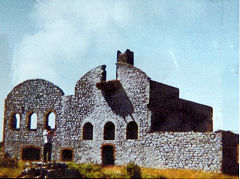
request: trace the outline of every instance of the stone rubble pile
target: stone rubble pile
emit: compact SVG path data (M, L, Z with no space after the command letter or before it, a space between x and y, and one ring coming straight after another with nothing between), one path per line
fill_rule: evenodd
M63 162L53 162L49 163L39 162L28 162L30 163L26 163L26 164L23 171L22 172L17 178L76 178L80 177L79 173L75 170L71 170L67 168L67 164Z

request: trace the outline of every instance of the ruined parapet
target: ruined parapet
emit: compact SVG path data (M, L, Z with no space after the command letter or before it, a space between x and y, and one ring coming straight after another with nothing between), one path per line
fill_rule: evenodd
M100 93L97 89L96 85L98 82L105 81L106 79L106 65L102 65L95 68L94 68L88 72L82 77L81 77L79 81L77 81L75 88L75 100L78 101L76 104L72 104L72 105L76 106L81 106L81 108L77 108L74 110L80 110L79 113L86 115L91 112L95 103L96 105L96 96L100 95Z
M134 52L133 52L128 49L123 53L121 53L118 49L117 54L117 62L126 63L132 65L134 65Z
M148 105L155 106L159 106L159 101L164 99L164 100L168 101L170 99L179 99L179 89L175 87L174 87L161 83L151 80L150 81L150 104Z
M75 97L81 97L81 98L89 95L90 93L89 91L95 90L96 88L96 83L107 80L106 79L106 65L102 65L93 69L88 72L82 77L81 77L79 81L77 81L75 88Z
M187 131L202 132L213 132L212 117L213 111L212 107L179 98L179 89L174 87L173 87L157 82L150 80L150 99L148 107L151 112L151 131L169 131L182 132Z

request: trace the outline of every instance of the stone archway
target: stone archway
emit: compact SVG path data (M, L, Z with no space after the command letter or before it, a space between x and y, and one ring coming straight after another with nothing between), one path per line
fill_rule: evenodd
M115 153L115 149L114 145L108 144L104 144L102 147L102 164L106 166L109 165L114 165L114 161L115 157L114 155Z

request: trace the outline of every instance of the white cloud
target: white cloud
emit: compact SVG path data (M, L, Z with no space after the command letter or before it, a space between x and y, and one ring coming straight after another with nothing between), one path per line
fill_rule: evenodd
M69 81L68 76L73 75L74 74L67 74L70 70L63 66L67 64L71 64L72 71L80 71L81 64L89 63L86 57L90 50L91 46L95 43L105 43L109 35L113 38L111 43L120 41L117 37L117 35L108 34L107 32L115 32L110 30L126 26L130 20L130 12L127 2L123 1L79 1L75 0L69 1L62 1L38 1L35 5L33 11L30 15L33 22L37 27L37 31L33 34L26 34L16 48L13 58L12 68L13 72L13 84L15 85L27 79L36 78L44 78L58 84L64 84L64 81ZM63 89L67 89L67 87L63 85ZM102 48L100 44L98 48Z
M26 34L16 48L13 55L12 70L13 74L12 81L14 86L24 80L32 78L43 78L53 82L58 85L67 93L72 94L75 82L80 78L83 73L98 65L104 64L106 55L102 53L110 54L108 59L112 60L112 53L116 53L117 48L123 51L127 48L135 51L138 62L144 64L141 69L157 80L171 85L180 84L181 94L184 92L188 95L187 100L191 96L197 98L196 102L201 102L199 93L192 93L191 89L195 89L192 82L198 87L200 92L205 95L208 101L218 101L215 103L207 103L214 107L215 113L218 121L222 121L222 114L218 112L220 108L215 108L218 104L221 87L218 82L221 78L222 63L220 63L215 49L228 46L229 53L237 47L236 43L230 39L229 43L225 42L225 36L219 36L218 32L222 32L223 25L232 29L231 23L226 25L221 23L222 13L222 2L214 3L210 1L152 1L149 3L146 1L90 0L86 1L76 0L37 0L32 13L30 15L32 21L29 24L33 25L35 31L31 34ZM205 63L208 59L211 65L206 67L205 69L199 68L199 64ZM199 54L199 58L196 58L199 46L207 53ZM230 68L230 72L238 74L238 68ZM215 89L215 86L218 90L211 95L212 90L204 90L210 88ZM208 75L208 81L201 76L205 73ZM216 126L222 127L221 123L216 122ZM182 89L184 86L190 90L190 92ZM228 12L224 11L225 13L224 18L228 17ZM210 74L216 74L213 79ZM177 73L181 68L181 74ZM109 65L107 69L109 73ZM205 84L206 88L202 88Z
M169 53L171 57L173 63L177 71L180 71L177 59L173 51L171 50L169 50Z

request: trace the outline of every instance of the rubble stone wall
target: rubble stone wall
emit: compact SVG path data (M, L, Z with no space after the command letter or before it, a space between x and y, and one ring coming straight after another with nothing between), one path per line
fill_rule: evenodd
M51 83L44 80L31 80L24 82L13 89L8 96L5 102L4 148L4 150L12 156L16 156L21 159L21 151L24 147L31 146L37 147L41 149L40 161L43 159L43 142L42 133L45 127L46 119L46 115L49 111L53 111L56 115L56 135L53 140L52 160L62 160L61 153L62 149L70 149L73 153L73 160L76 162L85 163L89 162L102 164L102 146L111 144L114 148L114 157L116 165L123 165L132 161L139 165L144 167L161 168L185 168L219 172L221 169L222 154L221 133L173 132L151 132L151 111L148 106L150 99L150 78L142 71L130 65L119 62L117 64L117 79L109 83L103 83L106 78L105 65L94 68L85 75L77 82L74 95L65 96L61 89ZM136 122L138 129L138 139L126 139L127 124L132 121ZM27 115L31 111L35 111L38 117L37 130L28 130L27 125ZM107 122L112 122L115 127L115 140L104 140L104 127ZM20 130L14 130L10 129L9 119L13 112L18 112L21 116ZM93 126L93 140L83 140L83 125L89 121ZM105 85L105 89L97 88L99 83ZM115 90L111 90L113 84Z
M222 165L222 133L207 133L185 132L164 132L162 133L151 133L147 135L142 139L125 141L116 145L116 164L121 165L132 161L141 166L155 168L162 168L189 169L209 171L220 172Z
M20 157L21 151L24 146L34 146L38 147L42 149L43 139L42 133L45 128L46 119L46 115L51 111L55 113L56 117L56 124L61 114L57 108L56 103L61 100L61 98L64 94L62 90L58 87L51 83L45 80L39 79L35 80L28 80L22 83L17 86L10 92L5 101L4 127L4 150L12 156ZM28 114L33 112L37 114L37 130L29 130L28 125ZM20 128L15 130L10 128L11 116L16 113L20 114Z

